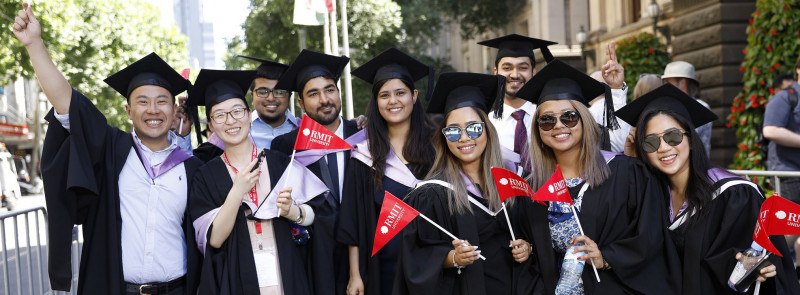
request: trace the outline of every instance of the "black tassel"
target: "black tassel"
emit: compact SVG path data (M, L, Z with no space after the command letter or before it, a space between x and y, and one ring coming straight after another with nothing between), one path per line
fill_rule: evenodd
M612 98L611 90L609 86L604 84L605 86L605 105L604 116L606 121L604 125L610 130L615 130L619 129L619 125L615 116L614 113L613 96Z
M199 114L197 105L191 105L188 110L187 114L193 121L194 126L198 142L198 147L202 142L203 144L202 136Z
M495 99L491 111L494 111L494 115L495 119L501 119L503 114L504 105L505 89L505 77L501 75L496 75L498 78L497 87L497 91Z
M425 100L429 102L432 96L434 88L434 78L435 80L434 73L435 75L433 66L428 66L428 80L426 93Z

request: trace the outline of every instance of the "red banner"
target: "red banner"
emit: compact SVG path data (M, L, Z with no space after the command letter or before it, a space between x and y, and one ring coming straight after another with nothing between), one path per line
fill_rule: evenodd
M767 222L763 223L766 229L766 232L770 235L796 235L800 234L800 205L786 199L777 194L775 194L766 200L762 206L762 211L759 217L759 221L763 218L767 219Z
M298 129L298 135L294 146L294 150L323 150L352 149L351 145L346 142L335 134L330 131L320 124L310 118L304 114L301 120L301 124Z
M513 172L502 168L494 167L491 170L500 198L504 202L507 198L522 196L532 197L533 193L528 183L524 179Z
M372 257L389 241L415 218L419 215L419 212L390 193L386 190L376 228L372 252Z
M782 255L775 247L769 239L769 235L765 232L763 227L761 225L760 217L758 222L757 222L755 230L753 234L753 241L757 243L766 250L778 256L782 257Z
M181 76L185 79L189 80L190 74L190 68L184 68L181 72Z
M572 200L567 186L561 171L560 166L556 166L556 170L548 181L534 193L533 199L540 202L547 201L564 202L572 204Z

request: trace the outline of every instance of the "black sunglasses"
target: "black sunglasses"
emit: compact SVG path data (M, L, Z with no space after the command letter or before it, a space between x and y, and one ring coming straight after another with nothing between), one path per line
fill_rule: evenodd
M442 129L442 132L446 139L451 142L457 142L461 137L462 129L470 139L476 139L481 136L484 130L484 122L471 122L466 125L463 129L457 126L448 126Z
M675 128L671 128L659 134L650 134L645 136L642 142L642 150L648 153L652 153L657 151L661 144L661 140L662 140L671 146L676 146L682 143L684 135L689 133Z
M571 110L569 111L564 111L558 118L554 115L550 114L540 115L537 119L537 123L539 128L544 131L549 131L553 129L556 125L559 119L566 127L571 128L575 127L580 120L581 119L580 114L576 111Z

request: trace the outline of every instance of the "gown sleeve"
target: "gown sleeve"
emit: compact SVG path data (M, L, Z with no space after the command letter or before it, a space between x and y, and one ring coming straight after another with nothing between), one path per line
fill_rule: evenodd
M456 280L458 275L455 269L443 269L442 265L452 247L452 239L419 216L411 222L402 232L402 244L397 273L397 278L401 280L395 282L396 294L452 294L456 287ZM444 189L427 185L414 190L408 197L408 204L443 227L453 232ZM462 271L462 275L467 274L466 268Z

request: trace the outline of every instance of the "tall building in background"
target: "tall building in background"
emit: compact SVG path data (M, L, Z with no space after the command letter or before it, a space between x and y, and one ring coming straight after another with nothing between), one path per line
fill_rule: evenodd
M217 68L216 61L216 54L214 36L213 32L214 28L213 23L203 20L203 7L202 0L173 0L174 10L174 17L181 32L188 36L188 40L190 63L193 67L208 68Z
M159 8L162 20L162 25L177 25L181 33L188 37L189 64L195 68L217 68L217 51L215 46L214 29L213 23L205 20L203 16L203 0L144 0Z

